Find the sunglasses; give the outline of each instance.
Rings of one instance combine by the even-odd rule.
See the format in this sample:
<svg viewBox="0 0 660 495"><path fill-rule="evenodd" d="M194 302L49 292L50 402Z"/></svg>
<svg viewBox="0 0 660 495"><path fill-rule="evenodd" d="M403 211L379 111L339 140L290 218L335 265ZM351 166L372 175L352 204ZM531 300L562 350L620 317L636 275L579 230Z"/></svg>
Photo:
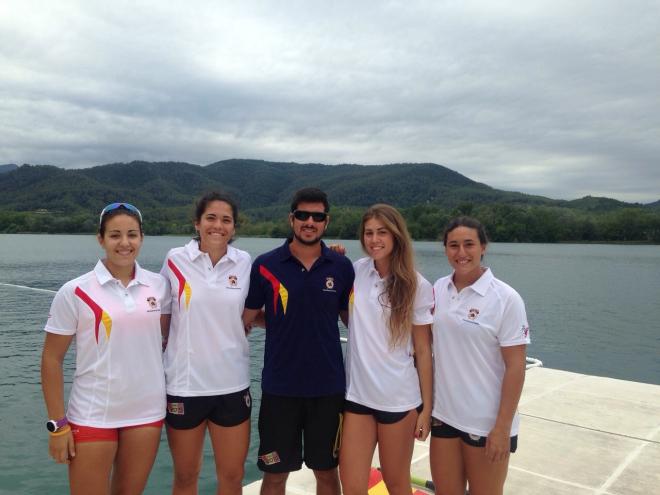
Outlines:
<svg viewBox="0 0 660 495"><path fill-rule="evenodd" d="M134 206L128 203L119 202L115 203L111 203L102 209L99 219L99 224L101 224L104 216L110 212L119 209L124 209L137 215L142 224L142 216L140 211Z"/></svg>
<svg viewBox="0 0 660 495"><path fill-rule="evenodd" d="M301 210L293 210L292 214L294 218L300 221L306 221L311 215L313 222L322 222L326 220L328 214L325 212L313 212Z"/></svg>

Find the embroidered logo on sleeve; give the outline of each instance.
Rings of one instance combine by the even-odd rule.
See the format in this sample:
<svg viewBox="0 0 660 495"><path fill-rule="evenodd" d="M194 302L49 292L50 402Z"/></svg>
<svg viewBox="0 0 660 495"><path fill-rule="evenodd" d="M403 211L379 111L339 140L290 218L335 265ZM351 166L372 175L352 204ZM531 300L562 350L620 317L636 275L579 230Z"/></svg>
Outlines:
<svg viewBox="0 0 660 495"><path fill-rule="evenodd" d="M530 327L527 325L523 324L521 328L522 334L524 338L527 338L529 335Z"/></svg>
<svg viewBox="0 0 660 495"><path fill-rule="evenodd" d="M276 451L259 456L259 458L264 464L268 466L271 465L281 462L279 455Z"/></svg>
<svg viewBox="0 0 660 495"><path fill-rule="evenodd" d="M184 403L171 402L167 402L167 410L170 414L177 415L184 415Z"/></svg>

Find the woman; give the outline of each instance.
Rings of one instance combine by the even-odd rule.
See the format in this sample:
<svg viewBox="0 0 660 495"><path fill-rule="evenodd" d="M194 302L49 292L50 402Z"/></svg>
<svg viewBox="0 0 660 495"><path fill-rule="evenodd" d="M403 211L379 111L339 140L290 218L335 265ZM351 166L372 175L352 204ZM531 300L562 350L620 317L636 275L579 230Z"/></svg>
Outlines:
<svg viewBox="0 0 660 495"><path fill-rule="evenodd" d="M415 271L412 244L403 217L390 205L378 204L369 208L362 218L359 235L362 247L368 256L354 263L355 275L354 289L349 310L349 333L346 363L347 388L339 466L343 492L348 495L366 493L373 454L377 443L383 478L391 495L410 494L410 465L415 437L423 441L429 434L432 397L432 368L430 323L433 300L430 283Z"/></svg>
<svg viewBox="0 0 660 495"><path fill-rule="evenodd" d="M93 271L66 283L55 295L45 329L46 333L41 369L43 393L50 421L46 424L50 432L49 451L56 462L68 464L71 494L135 494L142 493L157 453L165 410L165 388L161 349L161 316L169 312L170 301L165 280L160 275L141 269L136 260L143 241L142 218L138 209L127 203L113 203L102 209L97 237L106 257L97 263ZM76 343L76 368L66 415L64 408L62 362L75 335Z"/></svg>
<svg viewBox="0 0 660 495"><path fill-rule="evenodd" d="M509 453L516 450L519 419L516 410L524 382L526 345L530 342L528 325L523 301L514 289L494 277L490 269L481 264L488 242L483 224L471 217L459 217L449 222L444 232L445 253L454 273L440 279L434 284L435 310L433 325L433 342L435 377L431 456L431 470L437 493L445 495L464 495L467 482L471 495L502 494L508 467Z"/></svg>
<svg viewBox="0 0 660 495"><path fill-rule="evenodd" d="M172 318L165 354L165 367L167 387L167 433L174 466L174 494L197 493L198 476L202 465L202 452L205 435L208 430L213 448L218 485L217 493L224 494L240 493L249 442L251 405L248 344L241 317L249 285L251 259L247 253L229 245L234 235L238 212L236 203L228 196L212 191L200 198L196 205L194 225L198 235L185 246L173 249L167 255L161 273L171 282Z"/></svg>

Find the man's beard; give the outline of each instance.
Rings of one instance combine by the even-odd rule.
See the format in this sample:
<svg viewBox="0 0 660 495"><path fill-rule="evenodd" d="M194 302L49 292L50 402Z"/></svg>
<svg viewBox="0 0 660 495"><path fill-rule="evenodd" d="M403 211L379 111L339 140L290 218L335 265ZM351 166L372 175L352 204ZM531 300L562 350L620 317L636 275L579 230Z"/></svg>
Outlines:
<svg viewBox="0 0 660 495"><path fill-rule="evenodd" d="M311 240L307 240L302 238L297 234L294 231L293 234L294 238L299 242L304 245L311 246L319 243L323 237L324 231L322 232L315 238Z"/></svg>

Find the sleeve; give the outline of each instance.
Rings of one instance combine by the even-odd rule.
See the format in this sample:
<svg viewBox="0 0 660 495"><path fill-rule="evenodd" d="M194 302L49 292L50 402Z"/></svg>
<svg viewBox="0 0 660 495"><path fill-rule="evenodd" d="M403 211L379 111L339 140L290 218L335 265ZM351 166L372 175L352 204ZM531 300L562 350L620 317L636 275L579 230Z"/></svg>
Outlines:
<svg viewBox="0 0 660 495"><path fill-rule="evenodd" d="M418 274L418 284L414 300L413 315L413 325L424 325L433 323L433 316L432 312L434 305L434 295L433 288L430 283L425 278Z"/></svg>
<svg viewBox="0 0 660 495"><path fill-rule="evenodd" d="M52 302L48 318L45 327L45 331L56 334L65 335L75 335L78 324L78 310L74 293L74 286L68 282L58 290Z"/></svg>
<svg viewBox="0 0 660 495"><path fill-rule="evenodd" d="M351 292L353 288L355 277L355 273L353 265L347 257L346 260L346 270L347 274L346 279L346 283L343 290L339 304L340 311L344 311L348 310L349 306L349 300Z"/></svg>
<svg viewBox="0 0 660 495"><path fill-rule="evenodd" d="M248 294L245 303L245 308L250 309L259 309L263 307L265 303L265 296L260 283L260 279L259 268L261 264L258 257L252 265L250 273L250 277Z"/></svg>
<svg viewBox="0 0 660 495"><path fill-rule="evenodd" d="M162 302L161 301L161 306L163 309L163 314L171 314L171 307L173 298L172 291L170 276L170 271L168 266L168 262L170 255L171 251L167 253L160 271L160 274L165 281L165 288L166 292ZM164 310L167 306L167 312Z"/></svg>
<svg viewBox="0 0 660 495"><path fill-rule="evenodd" d="M520 295L517 292L513 291L506 300L501 323L498 333L498 340L501 347L505 347L530 343L530 331L526 313L524 303Z"/></svg>
<svg viewBox="0 0 660 495"><path fill-rule="evenodd" d="M161 273L159 278L162 280L161 312L161 314L171 314L172 299L169 278Z"/></svg>

